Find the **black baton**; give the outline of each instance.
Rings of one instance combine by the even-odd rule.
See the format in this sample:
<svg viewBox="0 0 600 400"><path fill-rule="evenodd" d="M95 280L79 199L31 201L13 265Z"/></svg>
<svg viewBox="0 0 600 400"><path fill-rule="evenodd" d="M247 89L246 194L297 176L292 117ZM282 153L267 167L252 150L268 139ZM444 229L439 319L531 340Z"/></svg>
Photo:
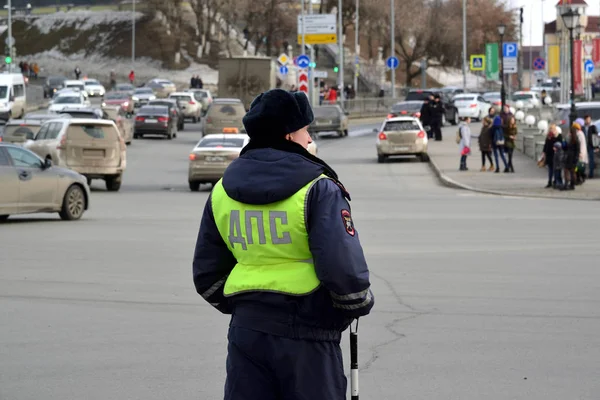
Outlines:
<svg viewBox="0 0 600 400"><path fill-rule="evenodd" d="M350 347L351 369L351 400L359 400L359 386L358 363L358 320L357 318L355 330L352 332L352 326L350 326Z"/></svg>

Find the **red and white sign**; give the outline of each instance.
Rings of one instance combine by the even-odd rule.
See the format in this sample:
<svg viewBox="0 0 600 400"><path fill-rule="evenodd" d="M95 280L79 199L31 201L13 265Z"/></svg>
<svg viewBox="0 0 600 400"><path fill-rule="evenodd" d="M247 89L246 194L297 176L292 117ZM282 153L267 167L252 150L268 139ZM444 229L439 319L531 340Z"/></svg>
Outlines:
<svg viewBox="0 0 600 400"><path fill-rule="evenodd" d="M299 69L299 73L298 77L299 83L298 88L299 86L299 91L305 92L308 96L309 89L309 85L308 80L309 82L308 75L308 70L306 69Z"/></svg>
<svg viewBox="0 0 600 400"><path fill-rule="evenodd" d="M597 39L593 39L592 43L593 45L592 55L592 59L595 65L596 66L600 66L600 39L596 38Z"/></svg>
<svg viewBox="0 0 600 400"><path fill-rule="evenodd" d="M572 68L574 79L575 90L575 94L580 95L584 93L583 80L583 56L582 52L583 48L581 40L575 40L573 43L573 64Z"/></svg>

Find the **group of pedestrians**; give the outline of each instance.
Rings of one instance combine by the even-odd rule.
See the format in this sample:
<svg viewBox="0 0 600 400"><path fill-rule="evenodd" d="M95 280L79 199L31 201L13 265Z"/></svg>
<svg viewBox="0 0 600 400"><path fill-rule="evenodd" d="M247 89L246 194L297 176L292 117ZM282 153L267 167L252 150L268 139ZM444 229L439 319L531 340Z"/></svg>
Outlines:
<svg viewBox="0 0 600 400"><path fill-rule="evenodd" d="M516 119L509 109L506 105L501 113L498 116L494 107L490 107L488 111L488 115L484 117L478 141L479 147L481 154L481 171L493 171L500 174L500 159L504 167L504 173L514 173L513 156L515 145L515 140L518 134ZM467 171L467 158L471 153L471 134L469 126L471 121L469 117L462 117L457 134L456 141L459 146L460 156L460 171ZM489 161L489 168L486 168L486 161ZM492 160L492 153L494 157Z"/></svg>
<svg viewBox="0 0 600 400"><path fill-rule="evenodd" d="M550 125L544 145L542 156L538 162L541 166L545 165L548 170L548 182L545 188L553 188L559 190L574 190L576 185L582 185L587 178L594 178L595 154L599 152L600 140L597 129L592 123L591 116L586 115L583 119L579 118L572 124L565 137L559 132L555 124Z"/></svg>
<svg viewBox="0 0 600 400"><path fill-rule="evenodd" d="M440 95L430 95L429 98L423 104L420 111L420 119L427 132L428 138L438 141L442 141L442 134L441 129L443 124L444 108Z"/></svg>
<svg viewBox="0 0 600 400"><path fill-rule="evenodd" d="M193 89L203 89L203 82L199 75L194 75L190 80L190 88Z"/></svg>
<svg viewBox="0 0 600 400"><path fill-rule="evenodd" d="M22 61L18 64L22 74L30 78L37 78L40 71L40 69L39 65L35 62L30 63L26 61Z"/></svg>

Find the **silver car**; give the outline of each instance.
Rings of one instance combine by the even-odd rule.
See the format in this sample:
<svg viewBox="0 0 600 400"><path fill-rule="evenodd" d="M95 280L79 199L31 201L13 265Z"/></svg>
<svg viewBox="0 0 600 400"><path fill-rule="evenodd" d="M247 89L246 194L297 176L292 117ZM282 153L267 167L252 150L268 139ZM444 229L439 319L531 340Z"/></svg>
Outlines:
<svg viewBox="0 0 600 400"><path fill-rule="evenodd" d="M79 220L89 207L90 193L89 187L84 176L74 171L64 168L53 166L50 159L43 160L32 152L22 147L10 144L0 144L0 221L4 221L11 215L16 214L58 212L62 220Z"/></svg>

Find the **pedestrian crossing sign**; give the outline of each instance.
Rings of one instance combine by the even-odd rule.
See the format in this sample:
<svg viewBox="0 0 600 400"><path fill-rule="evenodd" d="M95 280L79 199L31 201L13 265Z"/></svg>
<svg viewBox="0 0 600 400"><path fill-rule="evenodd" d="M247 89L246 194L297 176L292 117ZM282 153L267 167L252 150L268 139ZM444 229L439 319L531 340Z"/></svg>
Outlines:
<svg viewBox="0 0 600 400"><path fill-rule="evenodd" d="M485 55L471 55L470 60L470 69L473 71L481 71L485 70Z"/></svg>

